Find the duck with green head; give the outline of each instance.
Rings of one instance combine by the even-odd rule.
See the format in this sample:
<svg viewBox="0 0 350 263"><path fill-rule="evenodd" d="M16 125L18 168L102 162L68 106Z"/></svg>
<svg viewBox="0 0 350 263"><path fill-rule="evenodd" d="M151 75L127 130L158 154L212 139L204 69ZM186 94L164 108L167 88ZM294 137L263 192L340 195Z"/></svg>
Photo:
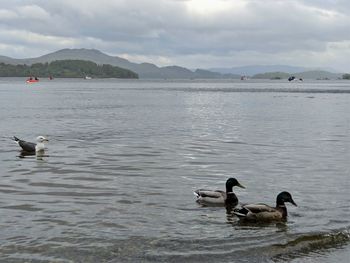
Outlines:
<svg viewBox="0 0 350 263"><path fill-rule="evenodd" d="M277 195L276 202L276 207L272 207L265 204L253 204L243 205L241 209L237 209L232 213L238 216L240 220L251 222L264 222L281 221L286 220L288 215L287 210L285 203L288 202L296 206L297 205L292 198L291 193L284 191Z"/></svg>
<svg viewBox="0 0 350 263"><path fill-rule="evenodd" d="M228 205L231 207L235 207L238 203L238 199L234 192L232 190L234 186L239 186L237 187L245 188L244 186L239 183L237 179L233 178L229 178L226 182L226 191L216 190L199 189L194 192L195 196L197 197L196 201L201 204L206 205Z"/></svg>

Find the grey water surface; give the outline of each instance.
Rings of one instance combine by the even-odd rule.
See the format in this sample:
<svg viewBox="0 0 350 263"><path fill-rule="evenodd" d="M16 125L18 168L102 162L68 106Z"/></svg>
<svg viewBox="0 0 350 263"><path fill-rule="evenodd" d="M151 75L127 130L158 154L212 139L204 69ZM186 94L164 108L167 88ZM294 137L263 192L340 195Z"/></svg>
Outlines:
<svg viewBox="0 0 350 263"><path fill-rule="evenodd" d="M350 250L350 81L309 81L288 83L283 81L162 81L122 80L85 80L65 79L43 80L34 84L26 84L24 80L2 78L0 85L0 262L261 262L349 262ZM195 202L193 191L198 188L223 189L227 177L236 177L247 189L234 189L241 202L263 202L274 206L277 193L285 190L291 193L298 207L288 206L289 217L286 223L262 225L243 225L222 207L202 207ZM50 139L45 156L22 156L18 146L10 139L14 135L25 140L34 141L36 136L43 135Z"/></svg>

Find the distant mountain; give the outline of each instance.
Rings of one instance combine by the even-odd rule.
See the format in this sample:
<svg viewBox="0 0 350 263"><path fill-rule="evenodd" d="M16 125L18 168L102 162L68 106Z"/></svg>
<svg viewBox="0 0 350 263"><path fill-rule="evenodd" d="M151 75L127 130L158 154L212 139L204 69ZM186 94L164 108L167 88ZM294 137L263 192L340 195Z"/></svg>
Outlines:
<svg viewBox="0 0 350 263"><path fill-rule="evenodd" d="M224 74L234 74L252 76L258 74L272 72L283 72L291 74L299 72L302 72L314 70L320 70L318 69L317 69L302 67L283 65L254 65L250 66L235 67L229 68L211 68L208 70ZM328 71L335 72L334 70L330 69L325 69Z"/></svg>
<svg viewBox="0 0 350 263"><path fill-rule="evenodd" d="M333 73L328 71L322 70L315 70L311 71L308 71L296 73L295 75L297 78L310 79L337 79L342 78L342 75L344 74L338 73Z"/></svg>
<svg viewBox="0 0 350 263"><path fill-rule="evenodd" d="M198 69L192 70L183 67L173 66L159 67L150 63L134 63L120 57L114 56L110 56L95 49L82 49L64 49L35 58L16 59L4 56L0 56L0 63L16 65L21 64L31 65L37 63L47 63L58 60L84 60L93 62L99 65L107 64L121 68L130 70L138 74L139 78L156 79L237 79L241 76L254 76L258 74L276 72L280 72L280 76L275 78L284 78L285 74L292 74L298 77L317 79L331 78L330 79L338 78L338 74L333 73L331 69L326 69L329 71L309 69L309 68L284 65L261 65L225 68ZM259 76L262 78L270 78L271 74L267 74L266 76Z"/></svg>
<svg viewBox="0 0 350 263"><path fill-rule="evenodd" d="M262 73L256 74L251 78L258 79L288 79L291 75L290 73L280 72L269 72L267 73Z"/></svg>
<svg viewBox="0 0 350 263"><path fill-rule="evenodd" d="M326 71L318 70L314 70L316 71L308 71L296 73L291 73L293 74L282 72L272 72L257 74L252 77L252 78L257 79L289 79L287 78L293 75L298 79L300 78L305 79L337 79L342 78L342 74L338 73L334 73Z"/></svg>
<svg viewBox="0 0 350 263"><path fill-rule="evenodd" d="M170 79L212 78L239 78L239 75L223 75L219 73L216 73L205 70L200 70L192 71L183 67L175 66L159 67L150 63L140 63L142 64L133 63L125 59L118 57L110 56L101 52L101 51L93 49L63 49L58 51L35 58L15 59L3 56L0 56L0 63L11 64L15 65L22 64L31 65L37 63L44 63L59 60L85 60L94 62L98 64L107 64L130 70L137 73L140 79L141 78Z"/></svg>
<svg viewBox="0 0 350 263"><path fill-rule="evenodd" d="M212 79L226 78L226 76L222 74L216 72L212 72L207 70L199 69L198 69L194 71L196 78L214 78ZM238 78L241 76L237 75L232 75L232 73L229 77L228 75L227 78Z"/></svg>
<svg viewBox="0 0 350 263"><path fill-rule="evenodd" d="M9 64L15 65L17 64L24 64L21 59L16 59L5 56L1 56L0 54L0 63ZM18 63L17 62L18 60Z"/></svg>

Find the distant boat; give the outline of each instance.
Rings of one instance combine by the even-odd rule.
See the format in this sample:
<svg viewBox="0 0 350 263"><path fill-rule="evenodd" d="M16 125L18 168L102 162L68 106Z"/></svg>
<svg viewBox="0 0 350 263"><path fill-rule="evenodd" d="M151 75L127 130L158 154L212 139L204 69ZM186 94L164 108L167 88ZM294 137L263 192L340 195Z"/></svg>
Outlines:
<svg viewBox="0 0 350 263"><path fill-rule="evenodd" d="M31 77L27 79L26 82L27 83L34 83L39 82L39 79L37 77L33 78Z"/></svg>
<svg viewBox="0 0 350 263"><path fill-rule="evenodd" d="M85 76L86 81L87 80L91 80L93 78L89 76Z"/></svg>

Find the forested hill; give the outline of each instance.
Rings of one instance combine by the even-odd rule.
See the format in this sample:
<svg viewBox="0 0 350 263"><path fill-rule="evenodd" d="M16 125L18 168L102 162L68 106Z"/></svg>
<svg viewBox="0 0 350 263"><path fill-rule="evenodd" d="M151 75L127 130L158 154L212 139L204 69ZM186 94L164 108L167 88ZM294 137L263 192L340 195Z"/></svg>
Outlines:
<svg viewBox="0 0 350 263"><path fill-rule="evenodd" d="M130 70L138 74L139 78L148 79L223 79L240 78L240 75L230 74L219 74L214 72L210 72L206 70L198 70L194 71L183 67L175 66L170 66L158 67L157 65L149 63L134 63L120 57L108 55L96 49L87 49L83 48L81 49L64 49L35 58L16 59L0 55L0 62L14 65L23 64L30 65L38 63L50 63L54 61L65 60L82 60L91 61L98 64L98 65L107 64Z"/></svg>
<svg viewBox="0 0 350 263"><path fill-rule="evenodd" d="M90 61L80 60L60 60L47 63L37 63L30 65L12 65L8 64L0 63L0 77L27 77L29 76L46 77L50 76L58 78L81 78L87 76L98 78L138 78L138 74L130 70L106 64L100 65Z"/></svg>

